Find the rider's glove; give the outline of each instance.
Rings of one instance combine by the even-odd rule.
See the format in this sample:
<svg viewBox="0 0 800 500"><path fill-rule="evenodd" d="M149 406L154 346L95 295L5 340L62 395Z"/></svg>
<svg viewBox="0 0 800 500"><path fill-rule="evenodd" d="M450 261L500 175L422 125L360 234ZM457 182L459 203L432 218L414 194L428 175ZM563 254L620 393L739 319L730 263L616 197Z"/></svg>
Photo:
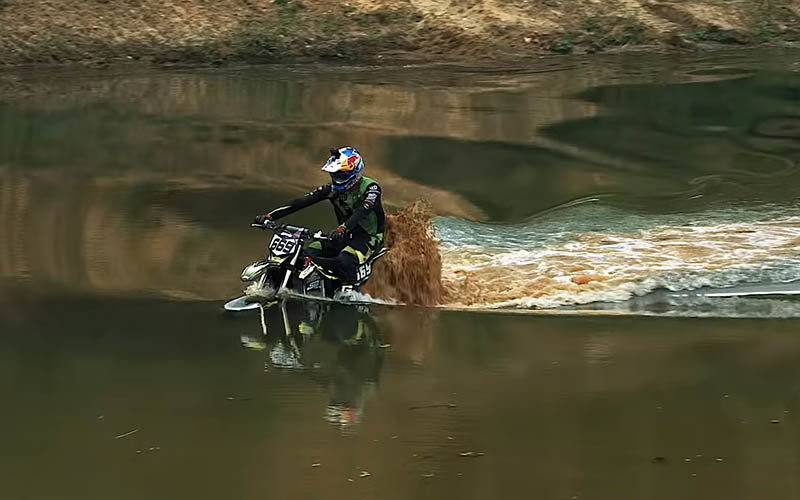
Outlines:
<svg viewBox="0 0 800 500"><path fill-rule="evenodd" d="M330 233L329 238L334 242L338 242L344 240L347 230L345 226L341 225L334 230Z"/></svg>
<svg viewBox="0 0 800 500"><path fill-rule="evenodd" d="M260 215L255 217L255 221L253 221L257 224L263 225L265 222L273 220L271 214L266 214L264 215Z"/></svg>

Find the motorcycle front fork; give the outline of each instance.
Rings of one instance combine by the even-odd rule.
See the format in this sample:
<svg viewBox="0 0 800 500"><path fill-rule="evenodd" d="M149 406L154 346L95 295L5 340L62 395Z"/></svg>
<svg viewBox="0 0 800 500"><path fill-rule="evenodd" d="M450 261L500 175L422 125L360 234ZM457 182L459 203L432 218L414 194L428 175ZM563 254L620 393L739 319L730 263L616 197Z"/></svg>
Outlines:
<svg viewBox="0 0 800 500"><path fill-rule="evenodd" d="M302 252L302 245L298 245L298 247L294 254L290 263L287 267L285 275L281 285L275 294L279 295L285 291L287 287L292 274L296 267L297 262Z"/></svg>

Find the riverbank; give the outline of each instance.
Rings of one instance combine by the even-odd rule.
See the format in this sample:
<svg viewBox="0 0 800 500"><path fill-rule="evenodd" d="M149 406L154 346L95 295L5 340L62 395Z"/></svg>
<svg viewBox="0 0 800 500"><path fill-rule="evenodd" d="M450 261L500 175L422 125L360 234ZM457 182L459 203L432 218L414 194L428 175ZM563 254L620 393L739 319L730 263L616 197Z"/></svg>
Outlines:
<svg viewBox="0 0 800 500"><path fill-rule="evenodd" d="M80 63L97 65L135 61L155 65L287 62L326 60L361 60L470 61L530 58L549 53L579 53L641 48L692 50L717 45L737 46L795 44L800 40L800 4L792 0L663 2L643 0L462 0L353 0L345 3L338 0L219 0L143 2L132 0L97 0L75 3L64 0L0 0L0 66Z"/></svg>

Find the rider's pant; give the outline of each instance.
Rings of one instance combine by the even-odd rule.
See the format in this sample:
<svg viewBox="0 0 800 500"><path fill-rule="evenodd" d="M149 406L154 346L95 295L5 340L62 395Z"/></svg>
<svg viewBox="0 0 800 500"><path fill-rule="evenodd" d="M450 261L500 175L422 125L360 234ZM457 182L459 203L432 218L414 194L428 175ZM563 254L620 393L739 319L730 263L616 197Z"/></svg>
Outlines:
<svg viewBox="0 0 800 500"><path fill-rule="evenodd" d="M315 262L347 283L355 283L356 279L358 266L366 261L373 252L376 238L364 232L354 232L349 234L350 237L337 242L327 241L315 241L307 246L307 252L313 257Z"/></svg>

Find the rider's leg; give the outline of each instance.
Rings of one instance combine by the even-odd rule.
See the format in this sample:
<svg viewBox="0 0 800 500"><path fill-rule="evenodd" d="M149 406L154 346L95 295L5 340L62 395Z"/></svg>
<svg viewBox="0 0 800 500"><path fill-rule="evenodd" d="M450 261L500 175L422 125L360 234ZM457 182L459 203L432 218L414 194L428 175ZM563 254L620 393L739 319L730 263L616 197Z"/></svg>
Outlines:
<svg viewBox="0 0 800 500"><path fill-rule="evenodd" d="M372 239L369 235L365 233L355 234L350 240L345 248L343 248L342 252L353 256L356 262L356 267L359 265L364 264L373 253L374 249L370 244Z"/></svg>
<svg viewBox="0 0 800 500"><path fill-rule="evenodd" d="M355 234L347 245L336 258L339 269L341 274L347 283L355 283L357 280L357 270L360 265L364 264L373 252L373 248L369 245L370 239L369 235L365 234Z"/></svg>
<svg viewBox="0 0 800 500"><path fill-rule="evenodd" d="M369 245L369 236L365 234L360 234L356 233L344 244L346 245L334 258L323 258L315 257L314 261L341 279L346 283L354 283L356 279L358 266L364 263L371 253L371 249Z"/></svg>
<svg viewBox="0 0 800 500"><path fill-rule="evenodd" d="M335 257L330 258L322 257L314 257L314 262L330 273L341 279L344 283L354 283L358 265L358 260L351 254L342 251Z"/></svg>
<svg viewBox="0 0 800 500"><path fill-rule="evenodd" d="M340 277L344 283L353 283L356 281L356 277L358 265L358 260L352 255L342 250L333 260L333 270L336 275Z"/></svg>

